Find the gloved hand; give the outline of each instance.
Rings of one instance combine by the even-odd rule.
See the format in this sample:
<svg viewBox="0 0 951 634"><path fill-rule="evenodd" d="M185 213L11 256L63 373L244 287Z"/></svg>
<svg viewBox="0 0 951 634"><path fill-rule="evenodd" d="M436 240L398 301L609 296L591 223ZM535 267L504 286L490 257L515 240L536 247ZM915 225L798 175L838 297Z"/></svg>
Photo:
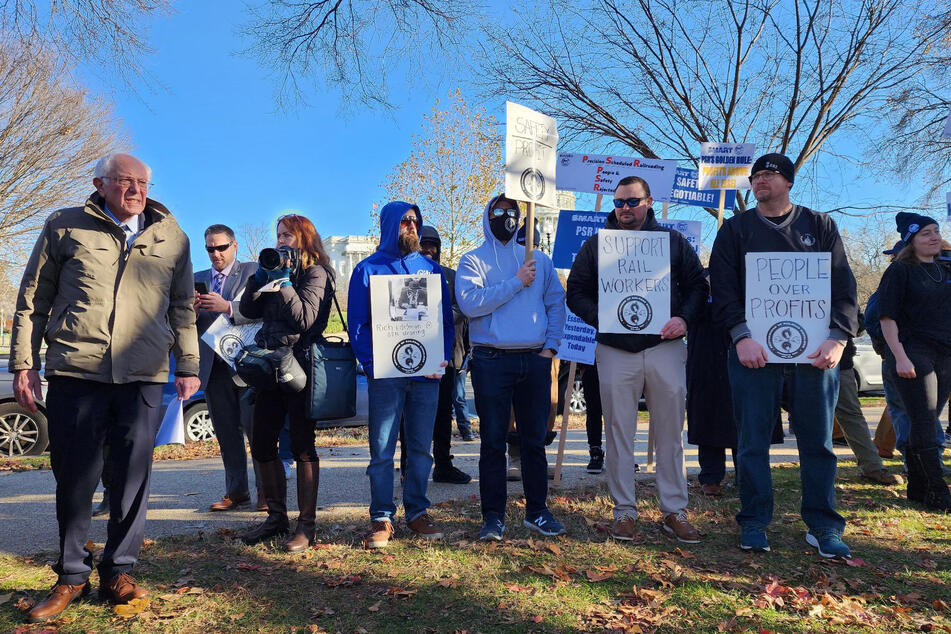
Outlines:
<svg viewBox="0 0 951 634"><path fill-rule="evenodd" d="M259 266L255 274L255 278L258 283L262 285L277 280L283 279L289 281L290 271L287 267L281 269L267 270L260 266Z"/></svg>

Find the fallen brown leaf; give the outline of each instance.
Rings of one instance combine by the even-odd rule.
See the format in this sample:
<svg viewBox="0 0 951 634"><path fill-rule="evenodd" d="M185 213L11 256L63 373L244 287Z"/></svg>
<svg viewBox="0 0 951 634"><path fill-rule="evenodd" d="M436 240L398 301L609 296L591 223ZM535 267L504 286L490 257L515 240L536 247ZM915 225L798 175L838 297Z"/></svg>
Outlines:
<svg viewBox="0 0 951 634"><path fill-rule="evenodd" d="M382 601L377 601L376 603L368 607L368 611L373 612L379 612Z"/></svg>
<svg viewBox="0 0 951 634"><path fill-rule="evenodd" d="M150 600L147 598L140 598L138 599L133 599L127 603L115 605L112 609L116 615L126 619L135 617L136 616L149 608L150 604Z"/></svg>

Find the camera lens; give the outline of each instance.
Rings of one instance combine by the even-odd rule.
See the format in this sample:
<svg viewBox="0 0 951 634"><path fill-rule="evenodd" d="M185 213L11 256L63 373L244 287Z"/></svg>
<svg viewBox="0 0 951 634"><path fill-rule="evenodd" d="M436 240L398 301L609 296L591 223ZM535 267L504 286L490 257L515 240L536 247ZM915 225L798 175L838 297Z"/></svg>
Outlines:
<svg viewBox="0 0 951 634"><path fill-rule="evenodd" d="M264 248L259 255L259 265L266 270L276 270L281 268L283 258L279 252L273 248Z"/></svg>

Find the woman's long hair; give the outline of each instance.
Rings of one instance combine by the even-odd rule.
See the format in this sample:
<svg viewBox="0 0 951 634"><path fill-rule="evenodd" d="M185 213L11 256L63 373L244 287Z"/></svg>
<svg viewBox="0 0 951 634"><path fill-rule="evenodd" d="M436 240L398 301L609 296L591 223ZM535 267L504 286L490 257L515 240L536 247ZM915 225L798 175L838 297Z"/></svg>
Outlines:
<svg viewBox="0 0 951 634"><path fill-rule="evenodd" d="M312 222L304 216L293 214L289 214L278 218L277 224L283 223L288 230L296 236L298 248L301 254L301 269L306 269L315 264L321 264L332 277L334 273L330 259L325 250L320 236Z"/></svg>
<svg viewBox="0 0 951 634"><path fill-rule="evenodd" d="M894 261L906 262L910 264L919 265L920 261L915 254L914 248L912 242L914 238L906 246L901 249L894 259ZM941 249L944 250L951 249L951 245L946 240L942 240Z"/></svg>

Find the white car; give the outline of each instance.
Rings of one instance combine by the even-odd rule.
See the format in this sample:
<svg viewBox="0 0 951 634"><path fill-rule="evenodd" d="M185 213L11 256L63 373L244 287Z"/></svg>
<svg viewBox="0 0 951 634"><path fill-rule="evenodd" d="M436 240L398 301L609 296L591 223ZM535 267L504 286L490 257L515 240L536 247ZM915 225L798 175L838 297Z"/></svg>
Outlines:
<svg viewBox="0 0 951 634"><path fill-rule="evenodd" d="M869 336L865 334L854 340L856 351L854 359L854 367L856 372L859 392L880 391L884 389L881 369L882 359L874 350Z"/></svg>

